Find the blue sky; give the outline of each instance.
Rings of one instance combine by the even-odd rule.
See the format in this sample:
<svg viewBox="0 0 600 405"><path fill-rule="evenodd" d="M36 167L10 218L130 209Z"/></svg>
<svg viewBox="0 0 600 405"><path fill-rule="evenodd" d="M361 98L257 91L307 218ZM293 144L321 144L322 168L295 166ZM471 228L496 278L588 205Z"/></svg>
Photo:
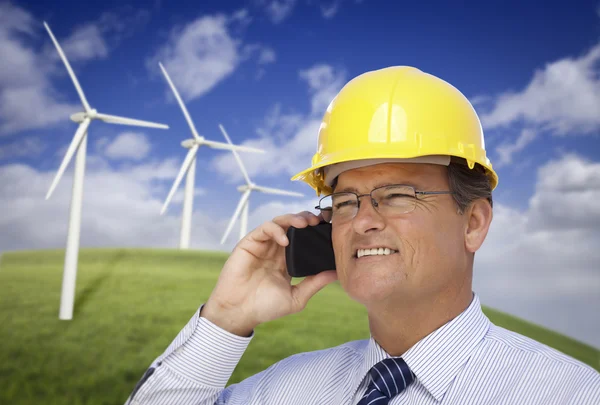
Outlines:
<svg viewBox="0 0 600 405"><path fill-rule="evenodd" d="M351 1L263 1L239 2L132 2L0 2L0 210L0 250L64 247L73 174L70 167L50 201L43 199L77 126L67 119L82 106L42 24L47 21L71 62L90 104L101 112L169 124L169 131L116 126L95 121L89 131L81 246L123 246L176 247L179 235L182 193L178 193L166 216L159 217L160 208L186 152L179 144L191 134L157 66L162 61L182 94L199 132L211 140L223 141L217 125L223 122L234 142L267 149L266 155L241 155L255 183L305 193L305 199L251 195L250 229L278 214L314 207L315 193L303 183L290 183L289 178L309 164L316 144L316 130L326 105L346 81L366 71L393 65L412 65L456 85L471 101L482 118L488 154L501 179L495 194L495 219L487 241L476 259L475 288L483 302L550 327L600 347L600 323L594 309L600 306L600 147L600 5L599 1L545 2L542 9L537 2L468 2L431 5L377 0ZM192 247L231 250L235 237L223 246L217 244L240 196L235 187L244 181L231 155L202 147L199 152L192 234Z"/></svg>

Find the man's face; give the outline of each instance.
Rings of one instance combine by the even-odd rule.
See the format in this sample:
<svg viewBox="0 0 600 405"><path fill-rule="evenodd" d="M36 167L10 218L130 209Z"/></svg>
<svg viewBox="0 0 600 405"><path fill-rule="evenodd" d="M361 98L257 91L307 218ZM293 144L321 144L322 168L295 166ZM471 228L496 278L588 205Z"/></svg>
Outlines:
<svg viewBox="0 0 600 405"><path fill-rule="evenodd" d="M451 289L460 289L470 278L469 255L465 248L466 218L457 212L457 207L451 195L419 195L414 211L392 217L384 217L373 207L367 196L360 198L360 208L354 219L343 222L332 221L332 237L338 278L342 286L352 299L364 304L390 301L415 303L421 300L430 300ZM335 192L352 191L358 194L366 194L376 187L394 184L412 185L417 191L449 191L447 168L441 165L404 163L387 163L350 170L339 175ZM357 257L358 248L388 248L395 252L389 255L381 255Z"/></svg>

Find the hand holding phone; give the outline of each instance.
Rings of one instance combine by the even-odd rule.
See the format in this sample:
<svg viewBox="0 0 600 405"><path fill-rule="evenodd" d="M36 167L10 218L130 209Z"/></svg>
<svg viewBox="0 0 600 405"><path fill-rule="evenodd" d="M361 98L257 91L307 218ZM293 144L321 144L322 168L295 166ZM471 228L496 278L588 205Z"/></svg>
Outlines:
<svg viewBox="0 0 600 405"><path fill-rule="evenodd" d="M239 336L249 336L254 328L263 323L303 310L310 299L323 287L337 279L336 271L324 272L306 278L299 283L292 283L286 268L286 248L291 244L286 234L290 226L301 228L316 228L321 218L310 212L304 211L296 214L286 214L265 222L245 236L236 246L222 268L219 278L210 296L199 315L225 330ZM297 240L297 234L293 239Z"/></svg>
<svg viewBox="0 0 600 405"><path fill-rule="evenodd" d="M286 234L290 242L286 247L285 251L287 270L288 274L292 277L304 277L317 274L323 271L331 270L335 270L335 260L331 236L331 224L326 222L322 222L315 226L309 226L302 228L289 227Z"/></svg>

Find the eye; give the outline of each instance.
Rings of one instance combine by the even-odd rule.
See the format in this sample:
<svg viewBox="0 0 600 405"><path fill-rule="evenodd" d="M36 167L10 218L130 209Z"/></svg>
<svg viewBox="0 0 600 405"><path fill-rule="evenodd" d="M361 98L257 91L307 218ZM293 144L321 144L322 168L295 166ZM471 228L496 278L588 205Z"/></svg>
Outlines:
<svg viewBox="0 0 600 405"><path fill-rule="evenodd" d="M401 193L394 193L385 196L382 202L384 205L393 206L397 206L404 205L408 203L412 203L414 198L412 195Z"/></svg>
<svg viewBox="0 0 600 405"><path fill-rule="evenodd" d="M356 206L356 202L352 200L347 200L345 201L339 202L334 205L334 209L338 210L343 208L346 207L352 207Z"/></svg>
<svg viewBox="0 0 600 405"><path fill-rule="evenodd" d="M389 201L400 201L400 200L413 198L413 196L411 195L400 193L393 193L395 194L390 194L385 196L384 200Z"/></svg>
<svg viewBox="0 0 600 405"><path fill-rule="evenodd" d="M401 193L394 193L396 194L391 194L386 196L385 198L387 199L404 198L412 198L412 195L405 194Z"/></svg>

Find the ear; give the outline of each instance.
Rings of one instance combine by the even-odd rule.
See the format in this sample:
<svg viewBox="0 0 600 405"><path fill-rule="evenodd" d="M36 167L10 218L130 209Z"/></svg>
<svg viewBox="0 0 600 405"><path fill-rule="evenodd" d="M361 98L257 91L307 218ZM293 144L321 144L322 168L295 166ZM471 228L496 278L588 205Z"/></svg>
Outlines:
<svg viewBox="0 0 600 405"><path fill-rule="evenodd" d="M487 235L493 216L493 211L491 205L487 199L482 198L473 202L466 212L467 218L467 226L465 230L465 247L469 252L474 253L481 247Z"/></svg>

